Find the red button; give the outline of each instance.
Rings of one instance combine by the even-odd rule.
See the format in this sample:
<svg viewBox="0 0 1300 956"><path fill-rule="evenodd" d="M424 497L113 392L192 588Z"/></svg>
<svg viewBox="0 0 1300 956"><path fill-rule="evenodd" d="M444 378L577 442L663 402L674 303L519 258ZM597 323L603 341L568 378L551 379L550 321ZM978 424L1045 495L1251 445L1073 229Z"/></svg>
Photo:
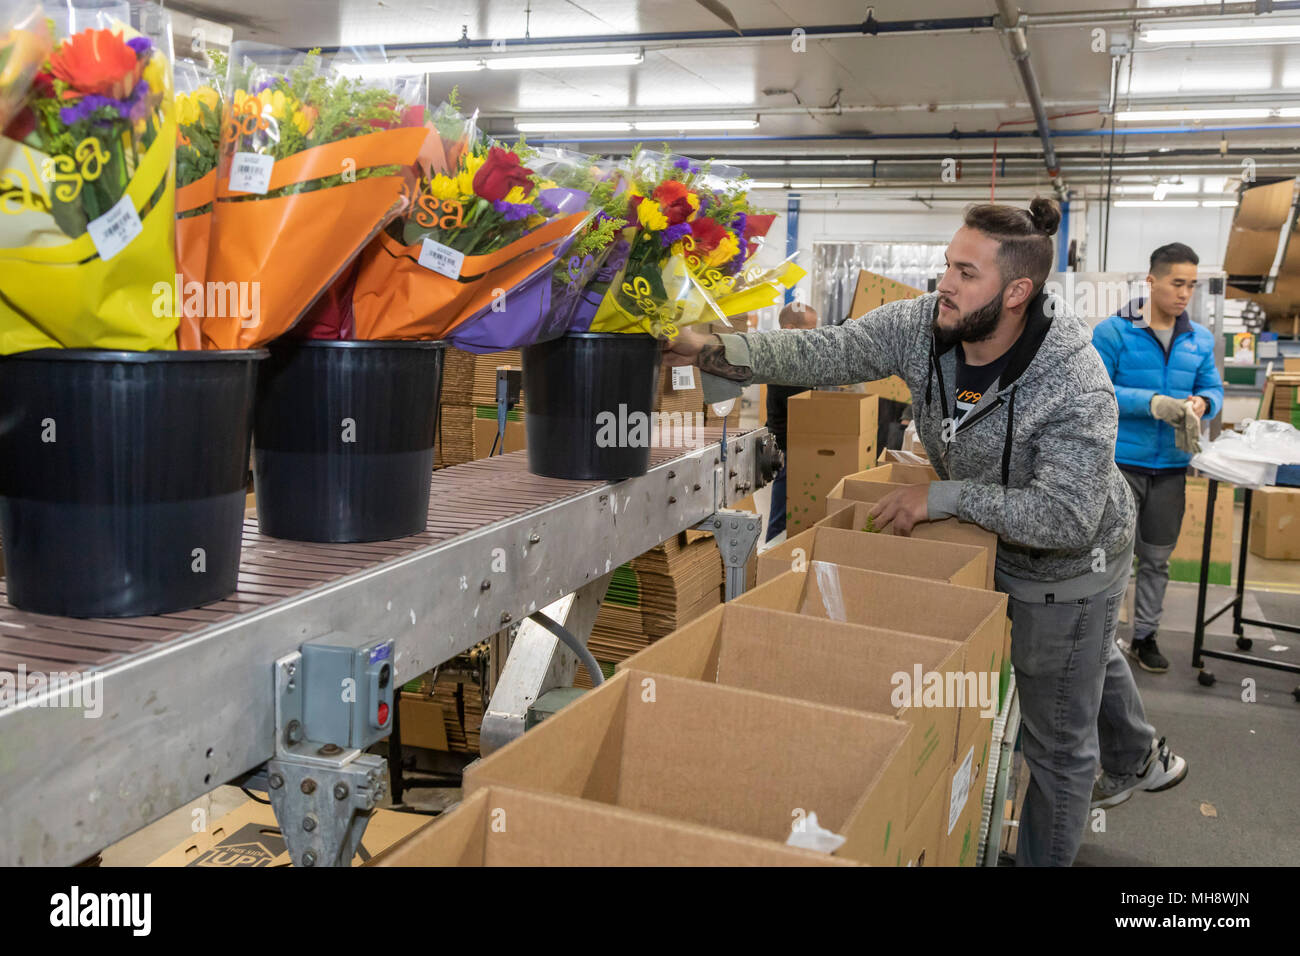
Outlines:
<svg viewBox="0 0 1300 956"><path fill-rule="evenodd" d="M380 702L378 706L377 716L379 725L382 726L387 724L389 717L389 705L385 702Z"/></svg>

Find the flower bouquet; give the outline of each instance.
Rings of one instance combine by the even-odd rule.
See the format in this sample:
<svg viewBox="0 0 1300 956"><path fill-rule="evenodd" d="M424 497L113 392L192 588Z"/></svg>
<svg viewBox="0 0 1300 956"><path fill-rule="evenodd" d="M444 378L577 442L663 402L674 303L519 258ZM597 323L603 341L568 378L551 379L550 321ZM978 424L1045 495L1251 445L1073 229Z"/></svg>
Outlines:
<svg viewBox="0 0 1300 956"><path fill-rule="evenodd" d="M27 0L0 0L0 129L4 128L25 103L35 74L50 53L52 40L49 22L45 19L41 4Z"/></svg>
<svg viewBox="0 0 1300 956"><path fill-rule="evenodd" d="M322 61L318 51L301 54L259 44L236 43L229 64L206 278L209 288L223 288L239 296L239 308L206 310L199 323L204 348L248 347L268 342L286 333L346 271L359 252L407 204L414 166L430 132L424 127L424 77L403 77L381 82L354 78Z"/></svg>
<svg viewBox="0 0 1300 956"><path fill-rule="evenodd" d="M176 151L176 254L178 279L173 310L179 318L178 343L182 349L197 349L202 347L199 319L205 308L206 263L215 197L223 105L222 91L226 64L222 54L210 53L211 66L182 60L175 68L177 128Z"/></svg>
<svg viewBox="0 0 1300 956"><path fill-rule="evenodd" d="M709 194L696 184L702 169L684 158L637 148L628 163L627 217L632 225L623 238L627 240L627 257L596 310L589 331L647 333L659 338L674 339L680 326L726 318L696 274L700 267L727 260L738 252L738 239L705 213ZM686 257L696 248L695 230L703 230L714 246L693 270Z"/></svg>
<svg viewBox="0 0 1300 956"><path fill-rule="evenodd" d="M175 125L171 91L170 43L165 18L156 6L137 4L129 9L161 27L156 39L103 12L88 25L60 39L34 77L30 100L11 120L0 140L0 189L6 196L0 217L0 355L48 347L143 350L174 347L175 320L157 309L156 285L172 281L174 261L172 222L174 195L172 168Z"/></svg>
<svg viewBox="0 0 1300 956"><path fill-rule="evenodd" d="M454 100L441 106L434 117L434 140L412 204L362 255L353 300L355 339L453 339L459 348L490 352L532 341L549 308L549 276L557 258L589 217L585 210L590 197L587 190L544 179L526 164L539 154L521 142L510 148L493 142L478 132L472 119L463 118Z"/></svg>

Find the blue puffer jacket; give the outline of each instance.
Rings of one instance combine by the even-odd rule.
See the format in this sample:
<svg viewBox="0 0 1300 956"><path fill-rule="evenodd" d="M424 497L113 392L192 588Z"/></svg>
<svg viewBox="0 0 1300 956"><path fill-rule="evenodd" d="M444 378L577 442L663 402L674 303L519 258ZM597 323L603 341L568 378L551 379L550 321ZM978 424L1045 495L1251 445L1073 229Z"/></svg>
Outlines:
<svg viewBox="0 0 1300 956"><path fill-rule="evenodd" d="M1213 334L1205 327L1191 322L1186 312L1177 318L1168 356L1155 334L1140 321L1141 297L1132 301L1093 329L1093 342L1113 382L1120 413L1115 455L1117 464L1153 469L1185 468L1192 456L1176 448L1174 427L1151 416L1150 403L1155 393L1183 399L1197 394L1207 402L1206 420L1218 415L1223 405L1223 385L1215 363Z"/></svg>

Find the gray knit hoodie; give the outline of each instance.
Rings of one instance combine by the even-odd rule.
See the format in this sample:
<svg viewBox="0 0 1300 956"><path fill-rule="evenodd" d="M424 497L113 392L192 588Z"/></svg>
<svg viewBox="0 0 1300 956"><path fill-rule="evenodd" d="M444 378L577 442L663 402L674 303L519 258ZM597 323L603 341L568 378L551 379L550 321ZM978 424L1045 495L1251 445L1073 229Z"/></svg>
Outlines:
<svg viewBox="0 0 1300 956"><path fill-rule="evenodd" d="M955 418L956 349L936 345L931 329L939 295L934 293L881 306L861 318L832 328L721 335L729 364L753 368L753 377L740 384L705 374L706 401L737 395L742 385L758 382L815 386L858 383L899 374L910 388L917 431L941 480L930 485L929 519L956 516L998 533L997 587L1023 600L1077 600L1107 590L1128 571L1133 543L1135 511L1130 489L1114 463L1118 411L1112 385L1086 327L1057 299L1041 292L1028 306L1026 327L998 381L955 430L945 436L945 420Z"/></svg>

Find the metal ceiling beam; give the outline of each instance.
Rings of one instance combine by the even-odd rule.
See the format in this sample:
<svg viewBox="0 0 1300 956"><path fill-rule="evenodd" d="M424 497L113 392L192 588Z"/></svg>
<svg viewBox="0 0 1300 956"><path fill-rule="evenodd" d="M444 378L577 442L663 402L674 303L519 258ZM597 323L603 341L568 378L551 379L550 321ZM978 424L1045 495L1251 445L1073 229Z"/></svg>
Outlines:
<svg viewBox="0 0 1300 956"><path fill-rule="evenodd" d="M1020 76L1022 85L1029 102L1043 150L1043 161L1048 174L1053 180L1059 193L1064 194L1064 184L1057 182L1060 172L1060 166L1057 160L1046 110L1033 66L1024 30L1019 25L1020 13L1013 0L996 0L999 24L1010 46L1010 52Z"/></svg>

